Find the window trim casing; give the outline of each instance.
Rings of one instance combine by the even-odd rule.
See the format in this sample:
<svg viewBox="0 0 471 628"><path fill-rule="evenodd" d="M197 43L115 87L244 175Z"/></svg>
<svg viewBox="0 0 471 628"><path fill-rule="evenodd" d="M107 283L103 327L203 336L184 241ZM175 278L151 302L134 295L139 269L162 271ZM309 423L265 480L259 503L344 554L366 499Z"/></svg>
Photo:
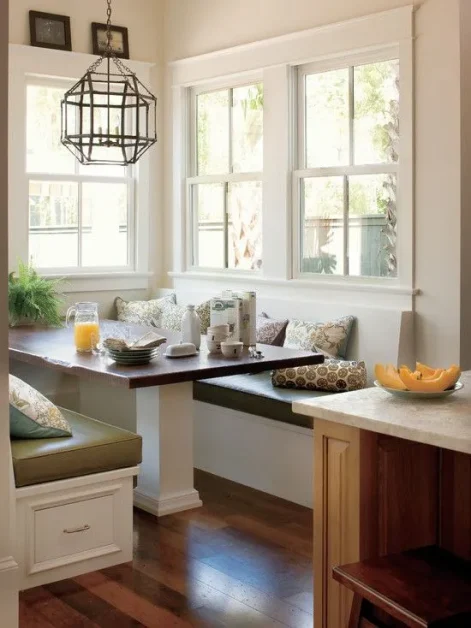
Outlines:
<svg viewBox="0 0 471 628"><path fill-rule="evenodd" d="M9 269L15 270L19 259L27 260L29 220L28 201L28 180L31 173L26 173L26 87L28 79L32 82L38 77L40 81L47 79L47 84L63 84L63 80L74 81L97 57L84 53L33 48L23 45L9 44L9 93L10 102L9 123ZM134 219L130 225L134 232L131 254L135 261L133 269L120 267L87 267L78 272L71 268L46 269L41 275L48 277L63 277L68 280L63 292L83 292L111 289L115 290L146 289L153 274L150 270L149 248L150 200L155 193L151 185L149 156L144 156L139 162L132 191L134 202ZM152 63L129 60L128 65L146 83L150 83ZM97 181L100 177L90 177L91 181ZM112 177L114 183L120 179ZM46 173L39 173L39 178Z"/></svg>
<svg viewBox="0 0 471 628"><path fill-rule="evenodd" d="M197 99L199 95L225 89L233 89L257 83L263 83L263 75L259 72L252 72L238 77L225 77L218 80L191 86L186 89L188 122L186 126L187 130L187 148L186 163L184 175L185 185L184 205L185 227L185 258L184 267L187 272L195 272L212 273L223 276L231 275L252 277L262 275L262 269L252 270L230 268L227 264L227 251L228 245L225 232L224 250L225 268L204 267L193 263L194 257L196 235L195 230L195 217L193 211L193 185L208 183L219 183L225 185L225 223L227 223L227 187L229 183L249 181L262 181L262 217L263 215L263 171L253 172L230 173L218 175L200 175L196 172L198 167L197 146ZM232 164L232 155L229 151L229 163ZM262 257L263 255L263 238L262 240ZM230 123L229 134L232 128ZM229 141L229 149L231 146L231 141Z"/></svg>
<svg viewBox="0 0 471 628"><path fill-rule="evenodd" d="M186 261L187 252L182 244L186 241L185 188L181 181L187 148L185 144L189 87L242 77L261 71L267 104L269 88L276 98L264 112L264 129L270 126L270 136L264 131L264 156L276 147L278 153L272 164L264 159L264 180L270 179L271 188L264 187L264 201L271 196L271 214L263 217L275 220L278 228L268 241L264 230L264 257L262 276L253 279L268 285L309 285L317 288L318 297L328 299L337 291L336 297L365 290L377 295L378 303L382 303L382 295L399 294L414 296L418 291L414 284L414 90L414 5L398 8L254 42L171 62L173 143L172 181L170 198L173 216L173 266L169 276L176 279L204 277L222 285L223 274L211 271L207 273L188 271ZM296 116L289 117L287 112L296 109L293 100L295 67L312 62L327 62L355 54L381 50L398 45L401 68L401 130L400 151L402 166L400 188L401 220L398 227L398 238L401 242L399 271L397 279L314 275L311 279L297 279L293 276L291 244L292 218L292 166L296 156L292 140L294 133L288 138L288 129ZM267 251L271 241L273 253Z"/></svg>
<svg viewBox="0 0 471 628"><path fill-rule="evenodd" d="M402 112L404 82L402 78L402 65L404 61L400 43L386 45L372 50L348 53L329 59L324 59L297 66L294 70L297 94L296 99L296 132L293 145L295 153L294 159L295 166L292 173L292 279L313 280L323 282L342 281L380 285L386 282L390 285L412 285L412 279L405 266L412 265L412 259L407 254L406 245L402 246L404 236L405 226L401 225L403 218L409 223L411 219L413 199L406 189L403 194L401 187L403 181L407 181L407 174L404 169L410 166L403 166L402 151L404 141L402 135L402 125L407 114ZM301 186L304 178L323 176L347 176L378 173L376 174L392 173L397 175L397 202L400 209L397 227L397 236L398 268L396 277L382 277L341 275L326 275L301 271L302 239L303 235ZM397 163L372 164L311 168L305 166L305 147L304 142L306 131L304 92L304 80L307 75L325 72L395 59L398 59L400 68L399 81L399 92L400 106L399 115L400 133L399 140L400 144L399 159ZM401 204L409 197L409 206ZM350 141L350 151L354 147Z"/></svg>

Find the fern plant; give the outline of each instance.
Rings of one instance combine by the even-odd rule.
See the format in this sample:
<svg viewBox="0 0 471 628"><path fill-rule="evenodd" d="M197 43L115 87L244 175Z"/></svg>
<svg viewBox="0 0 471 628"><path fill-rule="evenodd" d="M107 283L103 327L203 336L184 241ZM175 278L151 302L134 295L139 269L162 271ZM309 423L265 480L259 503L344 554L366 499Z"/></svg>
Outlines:
<svg viewBox="0 0 471 628"><path fill-rule="evenodd" d="M62 325L60 311L63 301L62 296L58 290L63 280L51 280L41 277L32 266L20 262L17 275L13 272L9 274L8 283L9 323L13 326L27 322L39 323L58 327Z"/></svg>

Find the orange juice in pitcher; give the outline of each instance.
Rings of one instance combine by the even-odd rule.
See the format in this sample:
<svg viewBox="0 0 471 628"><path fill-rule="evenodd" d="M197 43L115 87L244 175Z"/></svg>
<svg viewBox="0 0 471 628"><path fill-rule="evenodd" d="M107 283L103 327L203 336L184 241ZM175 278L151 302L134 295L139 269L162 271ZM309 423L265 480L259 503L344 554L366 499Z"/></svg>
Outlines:
<svg viewBox="0 0 471 628"><path fill-rule="evenodd" d="M92 352L96 347L100 339L100 333L98 311L98 307L97 303L87 302L81 302L68 309L67 316L67 325L71 316L75 314L74 333L74 340L76 348L78 352Z"/></svg>

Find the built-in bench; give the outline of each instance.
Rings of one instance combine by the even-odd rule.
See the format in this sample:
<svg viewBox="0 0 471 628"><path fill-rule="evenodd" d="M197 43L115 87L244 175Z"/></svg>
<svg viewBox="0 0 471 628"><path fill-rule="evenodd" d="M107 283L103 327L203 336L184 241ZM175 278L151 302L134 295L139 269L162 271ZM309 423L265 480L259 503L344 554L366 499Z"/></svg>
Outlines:
<svg viewBox="0 0 471 628"><path fill-rule="evenodd" d="M199 381L194 384L194 400L254 415L304 428L312 428L312 420L308 417L292 412L292 403L301 399L324 396L332 393L286 388L277 388L272 385L270 371L258 374L250 375L240 375Z"/></svg>
<svg viewBox="0 0 471 628"><path fill-rule="evenodd" d="M72 427L72 437L26 440L12 440L11 447L16 488L17 516L17 559L20 570L20 589L26 589L132 560L132 528L133 486L142 454L142 441L140 436L61 408L63 414Z"/></svg>

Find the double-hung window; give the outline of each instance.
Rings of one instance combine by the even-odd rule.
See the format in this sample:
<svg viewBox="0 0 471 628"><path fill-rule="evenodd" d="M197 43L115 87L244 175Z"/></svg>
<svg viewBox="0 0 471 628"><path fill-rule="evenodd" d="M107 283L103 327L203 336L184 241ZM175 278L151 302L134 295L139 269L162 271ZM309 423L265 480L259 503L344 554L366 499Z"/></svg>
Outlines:
<svg viewBox="0 0 471 628"><path fill-rule="evenodd" d="M70 85L68 81L49 79L37 79L30 78L26 85L27 115L26 150L26 173L28 185L29 209L28 238L29 258L38 269L50 271L62 271L70 274L103 271L134 270L134 201L135 175L133 167L105 166L82 166L60 142L61 130L61 98Z"/></svg>
<svg viewBox="0 0 471 628"><path fill-rule="evenodd" d="M384 55L379 58L359 58L350 63L323 66L312 64L298 68L298 133L297 168L294 174L295 198L295 270L302 275L309 273L364 277L396 277L398 260L396 247L398 212L397 195L399 159L399 60Z"/></svg>
<svg viewBox="0 0 471 628"><path fill-rule="evenodd" d="M190 266L198 269L256 271L262 266L262 183L263 161L263 84L255 82L221 89L191 89L191 107L189 176L187 180L188 234Z"/></svg>

